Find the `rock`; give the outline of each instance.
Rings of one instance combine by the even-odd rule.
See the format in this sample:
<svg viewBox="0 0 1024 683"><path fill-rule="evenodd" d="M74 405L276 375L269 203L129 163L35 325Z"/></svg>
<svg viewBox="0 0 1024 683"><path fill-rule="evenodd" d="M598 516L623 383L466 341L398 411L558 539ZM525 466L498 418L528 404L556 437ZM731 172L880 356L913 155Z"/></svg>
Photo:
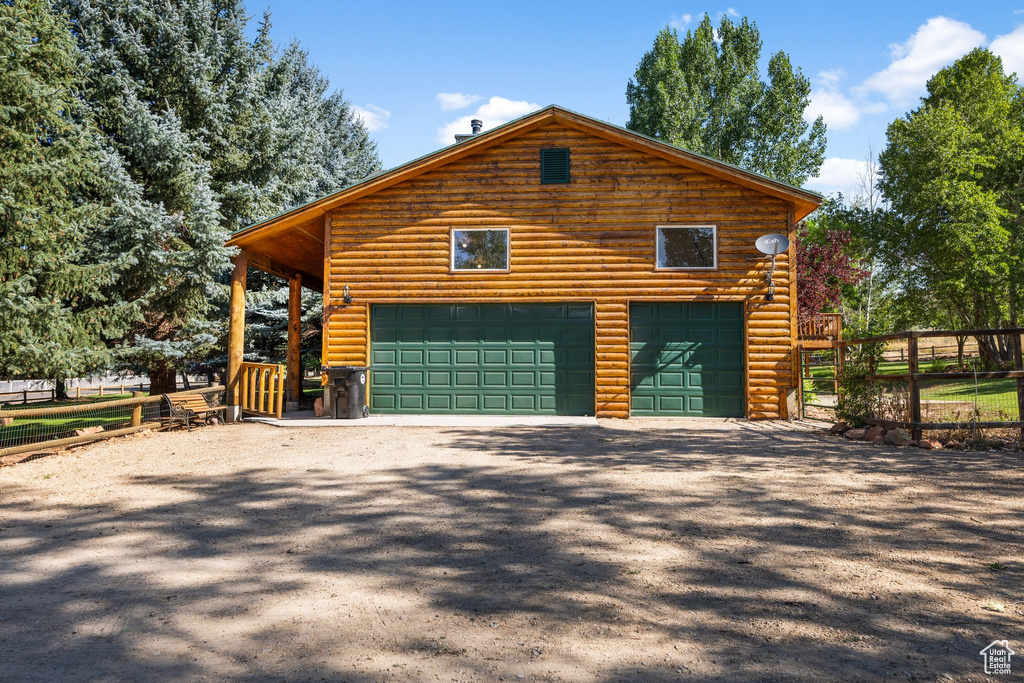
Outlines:
<svg viewBox="0 0 1024 683"><path fill-rule="evenodd" d="M943 448L942 443L937 440L927 438L923 438L917 442L918 447L926 450L941 449Z"/></svg>
<svg viewBox="0 0 1024 683"><path fill-rule="evenodd" d="M905 430L901 428L896 428L887 432L885 438L885 442L890 445L905 446L911 442L910 434Z"/></svg>
<svg viewBox="0 0 1024 683"><path fill-rule="evenodd" d="M883 435L879 435L870 440L872 443L877 444L884 444L885 442L885 438Z"/></svg>
<svg viewBox="0 0 1024 683"><path fill-rule="evenodd" d="M877 437L884 437L886 431L884 427L878 426L873 426L868 428L865 434L865 439L869 441L873 441Z"/></svg>
<svg viewBox="0 0 1024 683"><path fill-rule="evenodd" d="M950 440L945 444L945 448L950 449L961 449L961 444L954 440Z"/></svg>
<svg viewBox="0 0 1024 683"><path fill-rule="evenodd" d="M862 428L856 429L851 429L845 432L845 437L851 440L864 440L866 435L866 430Z"/></svg>
<svg viewBox="0 0 1024 683"><path fill-rule="evenodd" d="M850 429L849 425L845 422L838 422L830 428L828 433L831 435L839 435L843 434Z"/></svg>
<svg viewBox="0 0 1024 683"><path fill-rule="evenodd" d="M103 426L91 426L93 427L88 427L77 429L73 432L75 436L82 436L99 433L104 431Z"/></svg>
<svg viewBox="0 0 1024 683"><path fill-rule="evenodd" d="M314 403L314 413L316 417L324 417L323 397L318 397Z"/></svg>

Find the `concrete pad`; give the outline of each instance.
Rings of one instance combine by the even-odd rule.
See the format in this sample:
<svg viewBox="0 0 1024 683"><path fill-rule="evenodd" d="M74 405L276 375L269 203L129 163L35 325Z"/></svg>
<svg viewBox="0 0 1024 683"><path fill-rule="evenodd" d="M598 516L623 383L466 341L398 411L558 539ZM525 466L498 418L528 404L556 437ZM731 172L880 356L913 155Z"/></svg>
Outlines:
<svg viewBox="0 0 1024 683"><path fill-rule="evenodd" d="M584 416L500 416L438 415L372 415L366 418L357 420L317 418L312 411L298 411L291 413L285 413L281 419L269 417L246 417L245 421L266 424L278 427L379 427L384 426L407 427L501 427L524 426L528 427L551 426L598 426L597 418Z"/></svg>

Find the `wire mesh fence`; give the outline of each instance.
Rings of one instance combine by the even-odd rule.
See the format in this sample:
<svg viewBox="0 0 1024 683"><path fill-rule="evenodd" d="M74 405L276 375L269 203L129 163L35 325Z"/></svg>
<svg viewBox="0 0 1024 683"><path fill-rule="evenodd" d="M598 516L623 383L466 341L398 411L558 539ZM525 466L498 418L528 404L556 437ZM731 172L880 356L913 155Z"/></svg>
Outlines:
<svg viewBox="0 0 1024 683"><path fill-rule="evenodd" d="M205 389L154 396L137 395L133 397L109 397L105 400L86 402L77 401L53 402L47 405L9 406L0 411L0 456L8 455L43 448L59 447L127 434L144 429L165 428L175 424L175 417L181 413L180 404L184 397L200 395L207 404L220 404L224 387L211 387Z"/></svg>
<svg viewBox="0 0 1024 683"><path fill-rule="evenodd" d="M1023 328L996 330L918 331L841 342L846 364L867 363L864 374L871 387L865 418L868 422L908 428L917 434L927 430L982 429L1024 430L1024 363L1021 347Z"/></svg>

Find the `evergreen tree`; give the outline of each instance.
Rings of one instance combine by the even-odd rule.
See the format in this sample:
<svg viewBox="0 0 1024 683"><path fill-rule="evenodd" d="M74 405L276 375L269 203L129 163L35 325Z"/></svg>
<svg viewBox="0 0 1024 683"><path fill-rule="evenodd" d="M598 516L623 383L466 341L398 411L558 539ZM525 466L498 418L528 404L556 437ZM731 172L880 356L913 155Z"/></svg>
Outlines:
<svg viewBox="0 0 1024 683"><path fill-rule="evenodd" d="M119 355L122 364L148 370L154 391L173 391L175 375L198 362L216 359L224 345L229 251L222 246L228 234L252 222L355 181L379 166L374 146L340 94L326 95L328 84L299 47L292 45L278 57L269 38L270 21L265 17L253 42L245 38L246 15L241 0L64 0L88 68L83 97L123 172L117 179L121 221L112 221L103 236L106 248L115 248L127 255L132 265L115 289L120 298L145 301L143 320L124 339Z"/></svg>
<svg viewBox="0 0 1024 683"><path fill-rule="evenodd" d="M627 128L669 143L798 186L811 176L816 176L824 158L826 126L820 116L810 125L802 119L809 102L810 84L799 68L794 69L784 51L773 54L768 63L768 82L761 81L757 64L763 47L756 25L745 18L737 24L724 15L716 32L707 13L699 25L681 41L673 28L660 30L651 49L643 57L627 87L626 96L631 111Z"/></svg>
<svg viewBox="0 0 1024 683"><path fill-rule="evenodd" d="M107 299L104 293L121 275L129 259L118 253L99 254L93 249L94 231L114 217L103 180L112 172L86 114L79 105L75 89L79 76L76 47L66 20L42 0L0 2L0 51L5 65L0 70L0 311L0 377L56 378L59 391L65 379L103 370L112 362L106 342L119 337L138 314L137 306Z"/></svg>

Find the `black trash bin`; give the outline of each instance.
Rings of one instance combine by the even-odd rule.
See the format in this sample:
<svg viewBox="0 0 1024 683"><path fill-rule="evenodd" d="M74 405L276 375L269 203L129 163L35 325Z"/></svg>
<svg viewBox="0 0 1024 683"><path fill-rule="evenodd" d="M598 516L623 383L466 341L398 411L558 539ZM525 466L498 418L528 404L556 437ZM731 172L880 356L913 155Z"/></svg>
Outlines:
<svg viewBox="0 0 1024 683"><path fill-rule="evenodd" d="M327 408L335 419L361 419L369 416L369 410L366 399L367 368L356 366L344 366L324 369L328 376L328 388L332 405Z"/></svg>

